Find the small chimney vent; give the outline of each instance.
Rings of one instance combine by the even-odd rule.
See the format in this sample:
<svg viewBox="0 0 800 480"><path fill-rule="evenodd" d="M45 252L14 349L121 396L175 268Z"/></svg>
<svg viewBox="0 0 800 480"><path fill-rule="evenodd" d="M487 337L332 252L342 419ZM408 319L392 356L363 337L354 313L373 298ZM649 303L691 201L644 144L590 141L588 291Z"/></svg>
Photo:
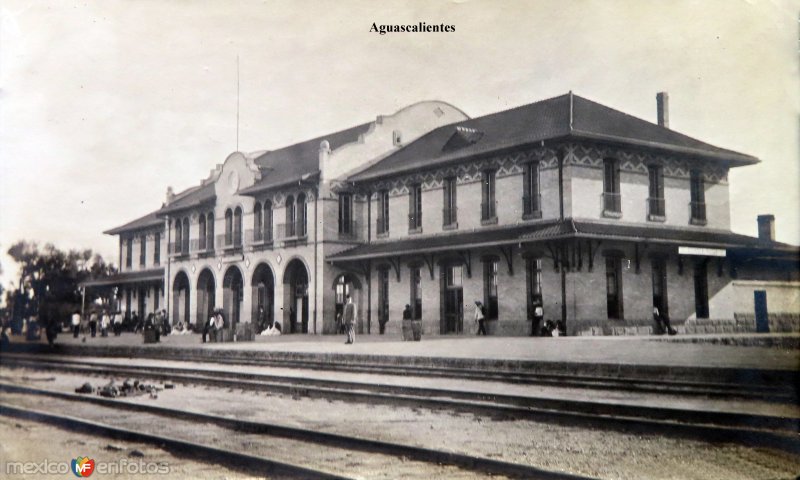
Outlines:
<svg viewBox="0 0 800 480"><path fill-rule="evenodd" d="M659 92L656 97L657 101L657 111L658 125L665 128L669 128L669 98L667 92Z"/></svg>
<svg viewBox="0 0 800 480"><path fill-rule="evenodd" d="M774 228L775 219L774 215L770 214L765 215L760 215L757 217L758 227L758 239L766 241L775 241L775 226Z"/></svg>

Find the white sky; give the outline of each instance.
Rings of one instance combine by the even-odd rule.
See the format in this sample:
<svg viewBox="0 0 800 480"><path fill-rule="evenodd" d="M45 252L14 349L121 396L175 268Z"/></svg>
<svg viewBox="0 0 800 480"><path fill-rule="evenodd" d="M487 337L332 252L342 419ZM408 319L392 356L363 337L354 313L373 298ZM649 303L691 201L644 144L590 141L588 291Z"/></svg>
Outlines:
<svg viewBox="0 0 800 480"><path fill-rule="evenodd" d="M236 56L241 58L241 108L240 151L272 149L367 121L423 99L447 100L474 117L572 91L621 111L655 121L655 92L669 91L671 128L716 145L754 155L763 160L759 166L734 169L730 176L733 231L756 235L756 214L775 213L778 240L800 242L799 204L800 160L800 92L798 80L798 2L774 0L622 1L416 1L394 2L350 1L82 1L3 0L0 7L0 244L4 285L14 278L15 269L5 252L17 239L33 239L66 248L91 248L116 263L117 239L101 233L160 207L168 184L179 190L194 185L236 148ZM381 25L420 22L456 25L456 33L415 33L379 35L368 32L373 21Z"/></svg>

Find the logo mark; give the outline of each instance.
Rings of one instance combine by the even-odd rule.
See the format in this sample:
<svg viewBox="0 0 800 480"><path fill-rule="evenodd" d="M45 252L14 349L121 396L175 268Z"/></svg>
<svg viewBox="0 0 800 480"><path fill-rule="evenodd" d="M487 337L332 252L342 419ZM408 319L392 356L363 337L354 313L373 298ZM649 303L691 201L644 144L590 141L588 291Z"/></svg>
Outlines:
<svg viewBox="0 0 800 480"><path fill-rule="evenodd" d="M71 461L71 469L75 476L80 478L83 477L88 477L94 472L95 466L95 461L87 457L78 457Z"/></svg>

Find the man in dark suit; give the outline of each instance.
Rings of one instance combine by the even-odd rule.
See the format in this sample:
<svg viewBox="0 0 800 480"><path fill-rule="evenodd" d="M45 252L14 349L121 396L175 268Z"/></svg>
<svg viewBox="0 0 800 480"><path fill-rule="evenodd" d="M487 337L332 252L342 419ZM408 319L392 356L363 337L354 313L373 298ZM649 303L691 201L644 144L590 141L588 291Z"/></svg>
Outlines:
<svg viewBox="0 0 800 480"><path fill-rule="evenodd" d="M343 321L347 330L347 340L344 344L353 344L355 335L354 331L354 327L356 316L355 305L353 304L351 296L347 294L347 302L344 308L343 317Z"/></svg>

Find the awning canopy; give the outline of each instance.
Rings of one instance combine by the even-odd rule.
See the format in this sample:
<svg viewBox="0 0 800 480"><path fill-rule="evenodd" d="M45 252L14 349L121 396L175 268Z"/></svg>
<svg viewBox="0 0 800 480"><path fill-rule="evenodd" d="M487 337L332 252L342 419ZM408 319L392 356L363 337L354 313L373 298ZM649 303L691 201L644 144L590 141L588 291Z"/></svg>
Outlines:
<svg viewBox="0 0 800 480"><path fill-rule="evenodd" d="M159 283L163 283L164 275L164 268L152 269L120 273L107 277L88 280L80 284L81 287L92 287L115 286L120 286L128 284Z"/></svg>

